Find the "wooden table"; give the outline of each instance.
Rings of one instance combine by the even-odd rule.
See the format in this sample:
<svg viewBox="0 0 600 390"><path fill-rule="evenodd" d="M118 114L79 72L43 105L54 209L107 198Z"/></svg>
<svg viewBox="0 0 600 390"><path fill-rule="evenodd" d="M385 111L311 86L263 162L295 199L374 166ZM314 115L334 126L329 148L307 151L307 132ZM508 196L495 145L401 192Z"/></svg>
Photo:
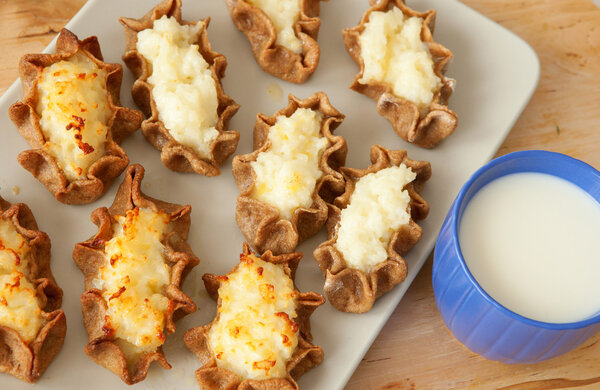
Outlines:
<svg viewBox="0 0 600 390"><path fill-rule="evenodd" d="M466 4L521 36L534 48L541 60L541 78L535 94L497 154L502 155L513 151L537 148L561 152L583 160L600 169L600 10L590 0L461 0ZM454 339L443 323L435 305L431 282L431 259L429 259L349 382L346 389L445 389L449 388L518 389L600 388L600 334L567 355L534 365L507 365L488 361L470 352ZM0 49L0 95L17 77L18 58L23 54L40 51L86 1L82 0L0 0Z"/></svg>

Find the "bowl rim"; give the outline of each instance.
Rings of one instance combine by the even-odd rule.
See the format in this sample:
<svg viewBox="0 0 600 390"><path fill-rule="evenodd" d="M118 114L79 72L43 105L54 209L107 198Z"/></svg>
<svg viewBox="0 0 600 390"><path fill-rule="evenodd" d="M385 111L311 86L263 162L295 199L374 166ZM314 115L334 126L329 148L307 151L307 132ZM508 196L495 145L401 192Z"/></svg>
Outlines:
<svg viewBox="0 0 600 390"><path fill-rule="evenodd" d="M459 263L466 275L468 279L487 302L491 304L497 309L508 316L529 325L559 331L570 329L579 329L600 323L600 313L594 316L581 321L562 323L553 323L536 320L523 316L505 307L489 295L480 285L471 273L464 259L458 237L458 231L459 211L464 201L465 196L476 181L486 172L493 168L509 161L526 157L528 158L558 160L574 165L600 180L600 172L590 165L582 161L561 153L542 150L524 150L510 153L492 160L481 167L465 182L458 194L451 212L452 220L452 238L456 244ZM549 172L524 169L496 177L492 181L509 174L531 172L551 175L570 182L580 188L587 193L600 204L600 195L595 195L580 186L575 182L567 178L561 177L552 173L557 170L549 166Z"/></svg>

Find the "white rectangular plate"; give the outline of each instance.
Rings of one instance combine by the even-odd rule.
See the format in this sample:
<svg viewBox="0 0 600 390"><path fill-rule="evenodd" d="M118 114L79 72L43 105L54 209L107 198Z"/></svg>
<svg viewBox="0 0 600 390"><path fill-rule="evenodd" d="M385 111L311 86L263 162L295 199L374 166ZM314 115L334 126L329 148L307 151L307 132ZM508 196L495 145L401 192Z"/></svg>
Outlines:
<svg viewBox="0 0 600 390"><path fill-rule="evenodd" d="M253 59L247 40L233 25L223 0L184 0L183 15L187 21L212 17L208 33L214 49L226 55L229 65L223 82L225 91L242 106L231 122L231 128L240 130L241 138L237 153L249 153L252 147L252 130L257 112L271 114L286 105L288 92L304 99L316 91L325 91L334 106L347 116L336 132L347 139L349 147L347 166L365 168L369 162L369 149L372 144L380 144L390 149L408 149L410 159L431 161L433 173L422 194L432 207L428 218L420 223L424 232L422 239L407 256L409 270L407 280L378 301L370 312L360 315L339 313L327 303L317 310L312 318L313 341L325 350L325 361L299 380L300 388L329 390L342 388L417 274L432 249L446 213L463 182L496 151L531 96L539 77L539 61L525 41L455 0L413 0L409 5L419 10L438 9L435 39L451 49L455 57L447 75L458 80L449 106L459 115L459 127L453 135L433 150L425 150L406 143L396 135L388 122L378 115L373 100L348 89L358 69L345 50L340 30L356 25L369 3L365 0L337 0L321 4L321 59L317 72L302 86L281 81L261 71ZM206 295L201 279L203 273L225 274L237 263L243 240L234 219L235 201L238 191L231 174L231 159L224 165L220 176L213 178L171 172L162 165L157 151L138 132L123 143L132 163L140 163L147 169L143 188L151 196L171 202L193 205L192 224L189 241L201 263L188 277L183 289L198 304L198 312L178 322L176 334L168 336L164 351L174 369L151 368L148 378L134 387L153 389L195 389L194 371L201 365L183 344L182 337L187 329L211 322L217 307ZM58 203L47 190L16 162L17 153L29 147L6 116L9 105L21 98L21 88L17 81L0 100L0 195L12 202L25 202L32 208L41 229L48 233L52 241L52 267L58 283L64 290L63 306L68 320L67 338L62 349L36 387L40 389L84 388L88 390L126 389L120 379L88 358L83 351L87 338L82 322L79 297L83 289L83 276L70 258L74 244L87 239L97 231L88 217L94 208L111 205L119 179L100 200L86 206L69 206ZM119 16L140 17L160 0L90 0L67 26L81 38L97 34L106 62L120 62L125 43L123 30L118 21ZM322 291L323 279L311 253L326 238L323 231L297 248L305 255L296 277L300 291ZM126 68L121 96L124 106L134 107L130 94L132 75ZM0 389L31 389L27 385L7 375L0 375ZM276 84L284 91L282 98L270 92ZM14 186L21 188L17 196L12 191Z"/></svg>

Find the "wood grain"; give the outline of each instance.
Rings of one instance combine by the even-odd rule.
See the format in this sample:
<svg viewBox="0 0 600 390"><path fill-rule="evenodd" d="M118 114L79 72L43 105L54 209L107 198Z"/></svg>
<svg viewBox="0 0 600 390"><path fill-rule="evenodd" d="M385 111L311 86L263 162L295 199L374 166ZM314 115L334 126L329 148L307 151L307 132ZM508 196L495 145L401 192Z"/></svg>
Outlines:
<svg viewBox="0 0 600 390"><path fill-rule="evenodd" d="M497 154L502 155L513 151L538 148L566 153L600 168L600 84L600 10L587 0L462 0L466 4L522 37L535 49L541 61L541 78L535 94ZM565 388L600 389L600 336L595 337L567 355L534 365L507 365L488 361L470 352L454 339L443 323L435 305L431 283L431 259L429 259L347 385L348 390L382 389L560 389ZM0 0L0 48L0 95L16 79L18 60L21 55L42 50L85 2L81 0Z"/></svg>

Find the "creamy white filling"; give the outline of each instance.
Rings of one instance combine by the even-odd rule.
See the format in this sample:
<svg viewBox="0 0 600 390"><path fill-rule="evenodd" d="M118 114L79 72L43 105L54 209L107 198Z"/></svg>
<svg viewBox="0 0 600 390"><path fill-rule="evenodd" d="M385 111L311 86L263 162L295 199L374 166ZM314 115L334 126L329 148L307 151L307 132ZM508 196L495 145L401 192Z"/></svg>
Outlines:
<svg viewBox="0 0 600 390"><path fill-rule="evenodd" d="M136 208L128 211L125 216L115 216L116 221L113 225L114 237L105 243L105 264L100 268L98 276L92 282L92 287L101 290L108 307L106 325L115 331L115 336L131 344L139 352L153 350L163 344L165 337L163 332L165 313L169 309L170 299L165 295L165 289L170 281L170 268L164 257L165 248L161 241L168 228L169 216L161 211L157 213L149 209Z"/></svg>
<svg viewBox="0 0 600 390"><path fill-rule="evenodd" d="M0 218L0 325L8 327L18 332L22 339L27 343L33 340L37 335L44 322L41 316L41 310L40 303L37 297L35 287L25 276L28 268L28 257L31 249L24 238L18 233L10 220Z"/></svg>
<svg viewBox="0 0 600 390"><path fill-rule="evenodd" d="M180 25L175 18L164 16L154 22L153 28L144 30L138 33L136 47L139 52L151 65L151 75L147 80L152 86L152 95L159 113L159 119L176 141L191 148L202 158L210 159L212 146L219 133L215 128L218 118L217 110L218 102L215 80L208 64L199 51L198 45L193 43L197 40L204 24L203 20L194 25Z"/></svg>
<svg viewBox="0 0 600 390"><path fill-rule="evenodd" d="M298 343L298 327L293 321L296 317L297 297L292 280L285 273L281 267L264 261L253 255L242 257L240 264L232 273L220 278L218 317L208 333L209 346L216 357L217 366L230 370L244 379L264 379L286 377L286 366Z"/></svg>
<svg viewBox="0 0 600 390"><path fill-rule="evenodd" d="M397 167L393 166L364 176L357 182L347 207L341 211L341 217L337 227L338 236L335 246L343 255L348 267L357 269L367 272L375 265L387 259L387 246L393 233L403 225L408 224L410 217L410 195L404 187L416 178L416 174L403 164Z"/></svg>
<svg viewBox="0 0 600 390"><path fill-rule="evenodd" d="M302 41L296 35L294 28L294 24L298 21L300 14L300 0L245 0L250 4L263 10L267 16L271 19L276 30L277 36L276 43L296 53L302 53Z"/></svg>
<svg viewBox="0 0 600 390"><path fill-rule="evenodd" d="M106 87L106 72L89 59L84 53L78 52L67 60L60 61L43 69L37 83L38 100L35 111L40 118L40 126L45 139L44 149L54 158L68 180L72 181L86 178L90 166L105 154L105 146L108 127L112 112L109 106L109 96Z"/></svg>
<svg viewBox="0 0 600 390"><path fill-rule="evenodd" d="M426 111L433 99L434 94L441 88L441 79L435 75L433 58L426 44L422 42L420 35L424 19L417 17L407 18L399 8L395 7L387 12L374 12L370 14L369 21L365 25L364 31L360 34L359 41L364 69L363 75L359 82L365 84L372 82L382 82L390 85L395 95L402 97L416 104L422 114Z"/></svg>
<svg viewBox="0 0 600 390"><path fill-rule="evenodd" d="M320 112L309 109L299 108L290 117L278 116L276 122L269 130L268 140L271 145L266 151L259 153L256 160L250 163L256 175L255 185L251 197L276 207L279 211L282 218L290 219L295 209L302 207L309 207L312 203L312 196L317 182L323 174L319 166L320 159L329 142L326 137L321 136L320 132L323 116Z"/></svg>

